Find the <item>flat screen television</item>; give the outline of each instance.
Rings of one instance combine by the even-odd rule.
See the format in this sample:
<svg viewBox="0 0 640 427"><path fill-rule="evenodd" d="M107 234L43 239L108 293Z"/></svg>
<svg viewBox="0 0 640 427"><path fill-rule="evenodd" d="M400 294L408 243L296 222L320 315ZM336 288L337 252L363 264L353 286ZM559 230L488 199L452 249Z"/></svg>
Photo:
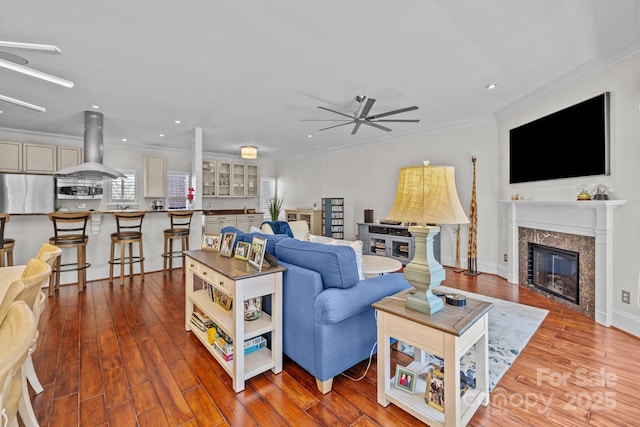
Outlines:
<svg viewBox="0 0 640 427"><path fill-rule="evenodd" d="M520 126L510 130L509 159L510 183L518 183L587 176L610 175L610 142L609 91L597 96Z"/></svg>

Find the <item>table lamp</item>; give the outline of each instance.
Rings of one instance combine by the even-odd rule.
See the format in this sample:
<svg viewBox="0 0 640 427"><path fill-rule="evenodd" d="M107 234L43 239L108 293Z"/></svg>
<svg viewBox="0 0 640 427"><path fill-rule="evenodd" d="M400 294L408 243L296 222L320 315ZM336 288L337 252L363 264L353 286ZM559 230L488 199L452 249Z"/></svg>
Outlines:
<svg viewBox="0 0 640 427"><path fill-rule="evenodd" d="M406 302L406 307L431 315L444 308L443 301L431 292L445 279L446 273L445 269L435 258L433 250L433 240L440 230L439 226L430 224L461 224L469 222L459 200L455 184L455 168L450 166L430 166L428 162L424 162L424 166L406 167L400 170L396 197L393 205L386 219L417 224L409 227L409 231L415 239L414 257L405 267L403 276L419 291L414 295L409 296Z"/></svg>

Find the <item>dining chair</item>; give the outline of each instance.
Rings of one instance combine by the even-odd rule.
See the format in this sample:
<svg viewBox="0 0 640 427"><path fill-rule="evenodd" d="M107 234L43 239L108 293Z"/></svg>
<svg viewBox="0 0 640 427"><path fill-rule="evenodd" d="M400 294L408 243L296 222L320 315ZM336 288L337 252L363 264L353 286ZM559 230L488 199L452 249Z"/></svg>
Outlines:
<svg viewBox="0 0 640 427"><path fill-rule="evenodd" d="M9 306L4 320L0 325L0 405L6 426L18 426L18 414L24 426L38 426L28 394L23 386L25 382L24 362L28 356L29 351L37 336L36 320L30 307L23 301L15 301Z"/></svg>
<svg viewBox="0 0 640 427"><path fill-rule="evenodd" d="M61 255L63 249L50 243L43 243L40 248L35 258L37 258L51 266L53 272L55 264ZM54 291L53 287L51 283L51 276L47 282L48 290L49 295L53 295ZM44 309L44 306L41 308Z"/></svg>

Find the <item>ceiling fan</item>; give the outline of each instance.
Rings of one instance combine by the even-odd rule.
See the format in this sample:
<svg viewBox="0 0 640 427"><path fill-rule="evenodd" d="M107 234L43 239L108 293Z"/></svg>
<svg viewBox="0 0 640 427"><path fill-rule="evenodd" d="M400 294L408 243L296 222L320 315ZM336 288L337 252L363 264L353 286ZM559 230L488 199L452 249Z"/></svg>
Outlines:
<svg viewBox="0 0 640 427"><path fill-rule="evenodd" d="M57 47L52 45L25 43L6 41L0 41L0 67L14 71L66 87L70 88L74 86L74 82L25 66L29 61L18 55L5 51L7 50L16 49L34 53L39 53L60 54L61 50ZM37 111L41 112L45 112L46 108L4 95L0 95L0 100Z"/></svg>
<svg viewBox="0 0 640 427"><path fill-rule="evenodd" d="M380 119L384 117L418 109L418 106L412 106L377 114L369 115L370 112L376 100L365 96L356 96L355 100L359 103L359 107L353 115L348 114L320 106L318 108L344 116L349 118L349 120L341 119L310 119L302 121L344 121L344 123L327 127L319 130L322 131L345 125L354 124L351 134L356 134L361 124L364 124L388 132L393 130L377 123L384 122L399 122L416 123L420 121L419 119Z"/></svg>

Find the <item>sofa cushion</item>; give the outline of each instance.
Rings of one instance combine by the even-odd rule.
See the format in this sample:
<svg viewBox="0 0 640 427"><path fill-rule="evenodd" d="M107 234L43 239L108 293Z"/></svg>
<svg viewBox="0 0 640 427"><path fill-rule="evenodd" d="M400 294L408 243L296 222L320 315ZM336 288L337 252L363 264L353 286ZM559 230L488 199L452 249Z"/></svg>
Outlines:
<svg viewBox="0 0 640 427"><path fill-rule="evenodd" d="M333 245L345 246L349 246L353 248L355 252L356 256L356 262L358 271L359 279L364 280L365 279L363 267L363 242L360 240L351 241L338 239L334 239L330 237L322 236L318 236L310 234L308 236L308 240L312 242Z"/></svg>
<svg viewBox="0 0 640 427"><path fill-rule="evenodd" d="M359 279L356 262L355 252L352 247L320 244L288 238L276 241L276 256L279 260L312 270L317 272L321 275L324 287L349 288L358 283Z"/></svg>

